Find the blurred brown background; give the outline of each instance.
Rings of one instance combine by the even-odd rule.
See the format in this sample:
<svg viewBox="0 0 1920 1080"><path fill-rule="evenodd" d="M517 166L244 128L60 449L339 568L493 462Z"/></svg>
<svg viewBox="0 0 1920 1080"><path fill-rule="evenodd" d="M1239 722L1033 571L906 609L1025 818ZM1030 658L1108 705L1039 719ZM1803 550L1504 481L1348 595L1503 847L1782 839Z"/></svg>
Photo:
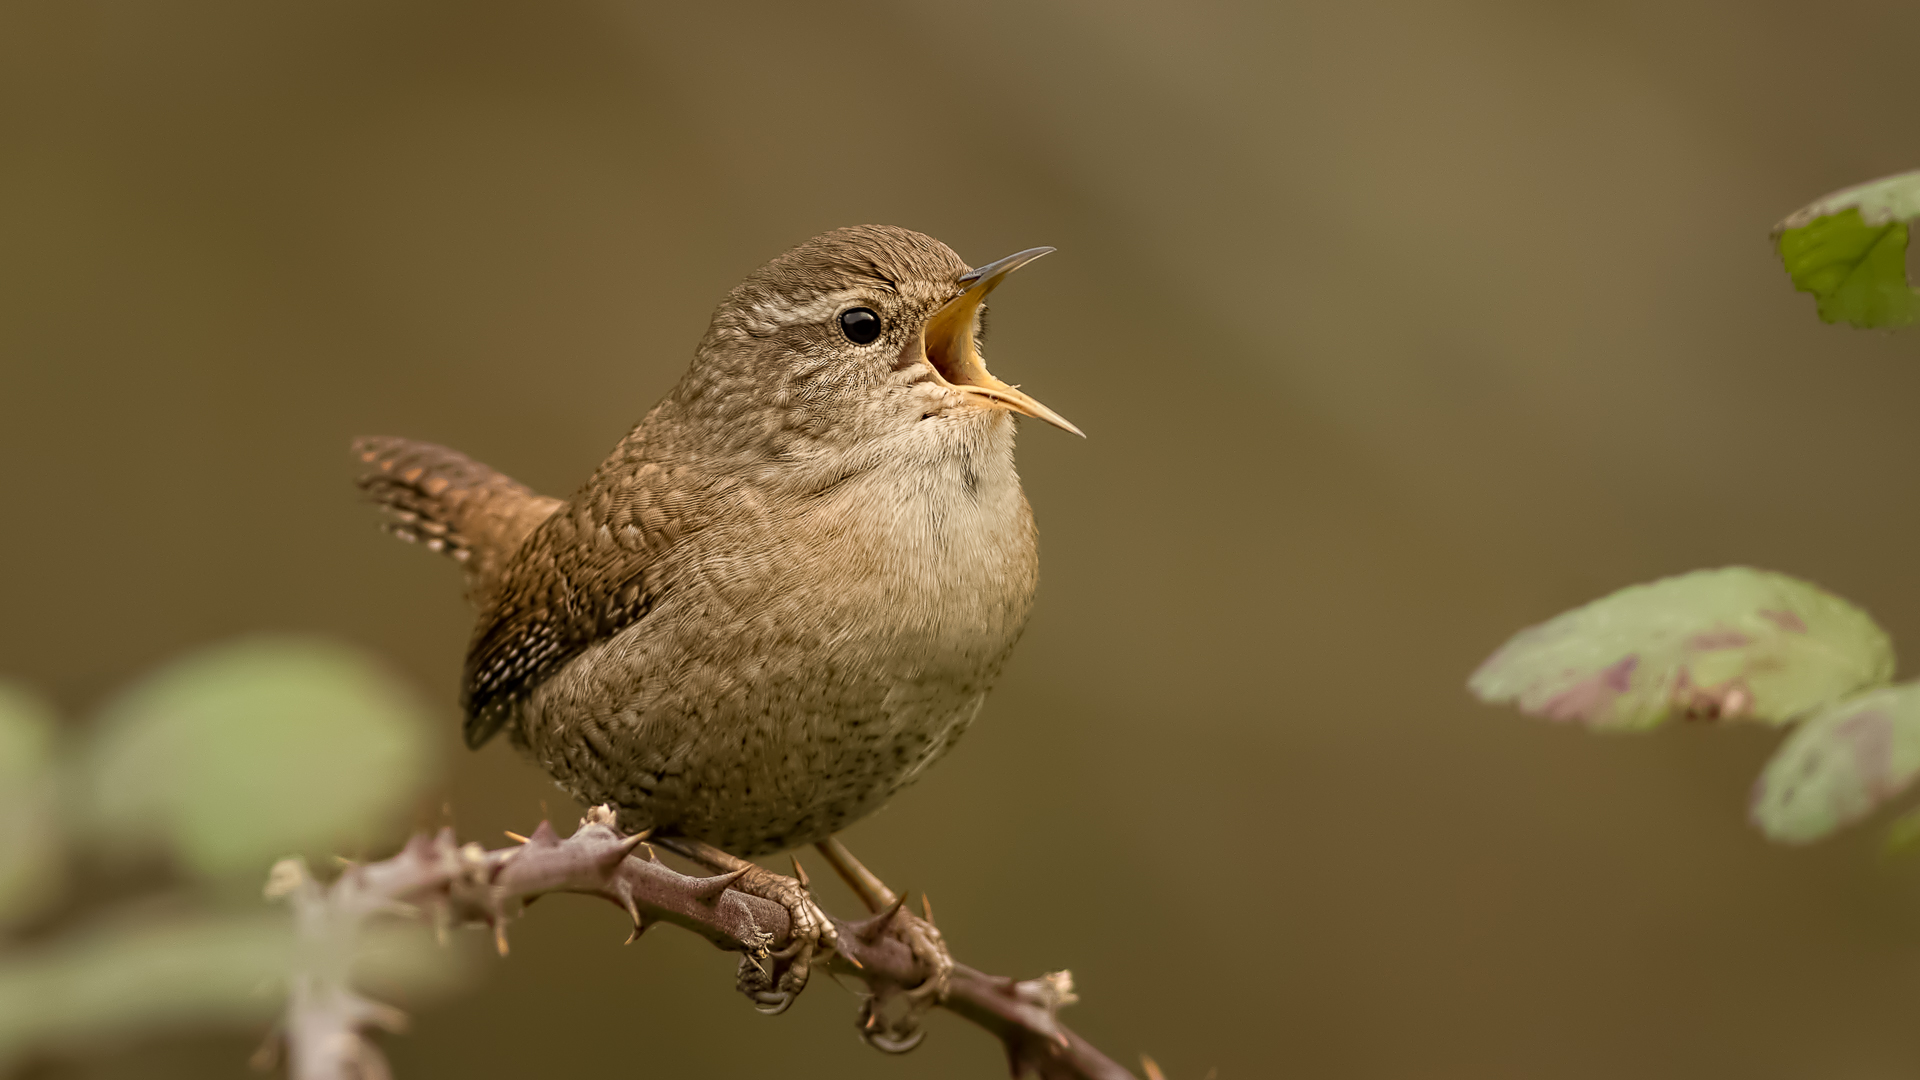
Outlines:
<svg viewBox="0 0 1920 1080"><path fill-rule="evenodd" d="M1044 536L1044 582L1036 618L979 727L926 779L848 839L894 885L928 890L960 958L1008 974L1072 967L1085 998L1068 1019L1116 1056L1149 1050L1176 1076L1881 1078L1920 1070L1920 874L1880 858L1870 829L1809 851L1770 847L1743 823L1745 792L1774 739L1763 731L1692 729L1605 740L1474 705L1461 684L1507 633L1622 584L1737 561L1805 575L1865 604L1911 649L1920 639L1915 543L1920 340L1822 327L1771 258L1768 226L1819 193L1916 164L1911 4L1368 2L589 3L10 0L0 6L0 598L0 664L78 709L184 647L257 628L323 629L382 651L440 701L453 819L474 838L577 811L504 745L460 751L453 698L468 622L452 566L382 537L352 491L345 442L358 433L404 433L457 446L548 492L566 493L679 374L718 297L759 262L827 227L876 220L934 233L975 264L1036 243L1062 249L996 297L993 364L1087 429L1087 442L1029 424L1020 460ZM618 911L564 898L540 905L470 995L417 1008L415 1033L389 1042L399 1076L994 1077L996 1044L946 1016L910 1059L884 1059L855 1040L852 995L822 979L787 1017L762 1019L731 991L732 959L669 929L623 951ZM141 1042L70 1067L85 1076L243 1076L252 1035Z"/></svg>

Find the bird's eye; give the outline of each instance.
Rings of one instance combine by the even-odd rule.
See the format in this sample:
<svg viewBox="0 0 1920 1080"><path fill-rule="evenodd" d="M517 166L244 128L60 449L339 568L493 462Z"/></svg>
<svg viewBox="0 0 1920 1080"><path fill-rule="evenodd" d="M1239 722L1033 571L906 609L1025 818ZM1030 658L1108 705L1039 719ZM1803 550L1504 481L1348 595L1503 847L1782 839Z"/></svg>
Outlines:
<svg viewBox="0 0 1920 1080"><path fill-rule="evenodd" d="M870 344L878 338L882 329L882 322L879 316L870 309L862 307L848 310L840 315L839 320L842 331L849 340L856 344L863 345Z"/></svg>

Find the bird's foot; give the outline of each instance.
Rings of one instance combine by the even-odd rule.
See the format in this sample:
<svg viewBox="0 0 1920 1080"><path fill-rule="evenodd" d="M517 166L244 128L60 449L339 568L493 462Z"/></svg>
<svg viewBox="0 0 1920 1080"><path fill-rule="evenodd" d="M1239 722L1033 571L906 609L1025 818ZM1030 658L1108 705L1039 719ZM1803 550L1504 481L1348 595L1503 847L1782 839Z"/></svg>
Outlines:
<svg viewBox="0 0 1920 1080"><path fill-rule="evenodd" d="M729 887L782 905L789 917L788 942L778 950L747 950L740 961L736 985L762 1013L775 1016L787 1009L807 985L813 965L824 962L837 946L837 934L831 921L812 900L806 875L795 860L796 878L778 874L701 842L672 836L655 842L718 872L744 871Z"/></svg>
<svg viewBox="0 0 1920 1080"><path fill-rule="evenodd" d="M916 1047L924 1037L923 1016L946 999L954 965L940 932L933 923L930 903L922 896L924 919L904 910L904 894L889 907L851 928L866 943L890 936L903 943L927 975L917 986L901 988L885 984L863 1002L858 1020L860 1035L870 1045L886 1053L904 1053Z"/></svg>
<svg viewBox="0 0 1920 1080"><path fill-rule="evenodd" d="M819 843L816 847L874 914L870 918L847 927L849 934L868 944L889 936L902 943L928 975L915 986L902 988L883 983L862 1005L858 1026L863 1039L880 1051L901 1054L916 1047L925 1035L920 1021L926 1012L945 1001L955 965L934 922L930 901L922 894L923 918L905 910L905 894L896 895L858 861L836 838Z"/></svg>
<svg viewBox="0 0 1920 1080"><path fill-rule="evenodd" d="M773 1016L785 1011L807 984L813 964L823 963L837 945L837 934L831 922L813 901L804 877L787 877L754 866L733 887L780 904L788 912L790 929L789 942L780 950L768 952L764 959L749 955L742 958L737 984L740 990L754 1000L759 1011Z"/></svg>

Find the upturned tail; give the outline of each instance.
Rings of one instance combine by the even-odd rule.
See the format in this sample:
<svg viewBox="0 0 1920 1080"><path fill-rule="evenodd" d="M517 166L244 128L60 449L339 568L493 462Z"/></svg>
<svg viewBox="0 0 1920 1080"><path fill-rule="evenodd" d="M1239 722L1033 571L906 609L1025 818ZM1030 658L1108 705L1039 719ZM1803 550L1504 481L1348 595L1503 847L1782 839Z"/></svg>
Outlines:
<svg viewBox="0 0 1920 1080"><path fill-rule="evenodd" d="M447 555L465 566L469 597L483 609L500 582L510 558L536 526L562 504L560 500L539 495L513 479L454 450L431 443L395 437L368 437L355 440L352 450L369 468L358 480L359 487L384 511L386 529L397 537Z"/></svg>

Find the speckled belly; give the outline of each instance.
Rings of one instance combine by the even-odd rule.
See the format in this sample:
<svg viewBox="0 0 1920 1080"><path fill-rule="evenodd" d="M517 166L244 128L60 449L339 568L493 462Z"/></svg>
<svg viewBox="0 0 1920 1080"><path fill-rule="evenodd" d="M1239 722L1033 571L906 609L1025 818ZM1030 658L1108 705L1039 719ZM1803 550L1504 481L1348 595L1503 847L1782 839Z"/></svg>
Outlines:
<svg viewBox="0 0 1920 1080"><path fill-rule="evenodd" d="M712 695L629 691L627 706L606 714L578 707L582 699L619 700L616 687L591 685L628 666L605 662L579 665L576 677L557 679L536 696L522 730L522 744L572 796L590 805L612 802L620 808L623 828L660 828L696 837L744 856L821 840L874 810L950 748L980 712L1000 657L969 672L946 671L884 681L849 678L841 666L823 658L794 677L765 670L721 673L694 664L687 681L716 688Z"/></svg>
<svg viewBox="0 0 1920 1080"><path fill-rule="evenodd" d="M922 462L911 477L879 474L835 488L830 498L694 533L656 569L661 600L638 624L592 645L533 693L520 724L519 740L568 792L590 804L614 802L626 827L674 830L746 856L820 840L877 808L952 746L973 719L1026 621L1036 581L1034 530L1007 456L999 470L970 478L961 462L931 470Z"/></svg>

